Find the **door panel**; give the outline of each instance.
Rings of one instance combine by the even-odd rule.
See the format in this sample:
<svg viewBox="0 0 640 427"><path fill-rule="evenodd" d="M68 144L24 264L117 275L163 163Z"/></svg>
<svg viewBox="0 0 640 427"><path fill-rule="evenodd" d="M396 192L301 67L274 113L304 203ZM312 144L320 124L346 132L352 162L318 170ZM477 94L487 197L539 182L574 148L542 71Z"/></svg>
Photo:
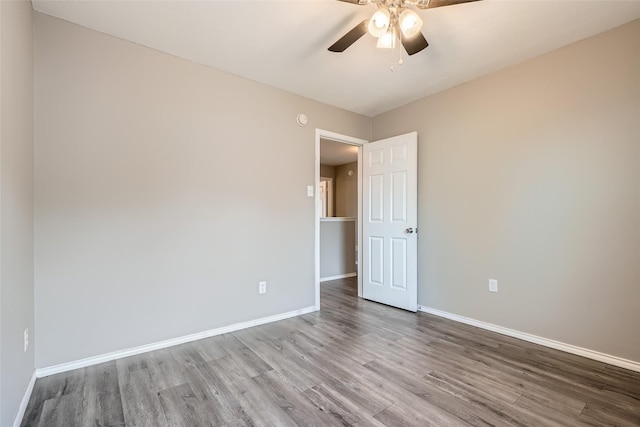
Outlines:
<svg viewBox="0 0 640 427"><path fill-rule="evenodd" d="M372 167L383 164L384 149L376 149L378 150L373 150L369 152L369 154L367 158L369 159L369 166Z"/></svg>
<svg viewBox="0 0 640 427"><path fill-rule="evenodd" d="M384 238L379 236L371 236L369 239L369 251L370 257L368 258L370 283L374 285L382 286L384 281Z"/></svg>
<svg viewBox="0 0 640 427"><path fill-rule="evenodd" d="M391 238L391 287L398 289L406 290L407 285L406 281L407 273L406 268L407 264L406 260L407 254L407 239Z"/></svg>
<svg viewBox="0 0 640 427"><path fill-rule="evenodd" d="M363 145L364 162L363 169L363 241L367 242L364 246L363 260L366 264L363 269L363 294L364 298L412 311L417 311L417 134L415 132Z"/></svg>
<svg viewBox="0 0 640 427"><path fill-rule="evenodd" d="M376 222L380 223L384 221L384 210L383 212L384 204L384 176L380 174L381 175L373 175L369 177L369 218L370 222Z"/></svg>
<svg viewBox="0 0 640 427"><path fill-rule="evenodd" d="M406 212L407 214L407 174L404 170L400 172L395 172L391 174L391 216L391 220L394 222L407 222Z"/></svg>

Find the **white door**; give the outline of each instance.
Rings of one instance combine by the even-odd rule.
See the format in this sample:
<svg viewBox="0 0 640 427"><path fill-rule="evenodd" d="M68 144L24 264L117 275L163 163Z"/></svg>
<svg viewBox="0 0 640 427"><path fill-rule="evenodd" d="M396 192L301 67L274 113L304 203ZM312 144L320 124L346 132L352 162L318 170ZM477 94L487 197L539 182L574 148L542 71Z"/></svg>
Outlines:
<svg viewBox="0 0 640 427"><path fill-rule="evenodd" d="M417 133L413 132L363 145L363 152L363 294L364 298L411 311L417 312Z"/></svg>

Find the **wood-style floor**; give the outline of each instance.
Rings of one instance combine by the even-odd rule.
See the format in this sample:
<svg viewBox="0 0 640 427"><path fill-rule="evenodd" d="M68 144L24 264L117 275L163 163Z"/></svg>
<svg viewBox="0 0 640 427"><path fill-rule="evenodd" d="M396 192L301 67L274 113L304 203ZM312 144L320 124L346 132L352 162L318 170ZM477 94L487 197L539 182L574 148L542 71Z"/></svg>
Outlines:
<svg viewBox="0 0 640 427"><path fill-rule="evenodd" d="M22 426L189 426L331 426L335 425L386 426L509 425L526 426L640 426L640 374L421 313L414 314L356 298L355 279L322 283L321 311L319 312L37 380Z"/></svg>

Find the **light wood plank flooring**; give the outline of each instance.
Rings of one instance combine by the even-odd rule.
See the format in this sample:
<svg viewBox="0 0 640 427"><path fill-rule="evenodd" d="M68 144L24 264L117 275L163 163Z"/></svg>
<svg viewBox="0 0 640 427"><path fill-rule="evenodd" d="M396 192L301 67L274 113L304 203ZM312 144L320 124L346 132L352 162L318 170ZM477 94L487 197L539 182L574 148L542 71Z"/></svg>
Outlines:
<svg viewBox="0 0 640 427"><path fill-rule="evenodd" d="M107 426L323 426L346 425L369 426L447 426L451 425L538 426L640 426L640 374L421 313L414 314L356 298L355 279L322 283L322 310L319 312L37 380L22 426L80 426L84 427Z"/></svg>

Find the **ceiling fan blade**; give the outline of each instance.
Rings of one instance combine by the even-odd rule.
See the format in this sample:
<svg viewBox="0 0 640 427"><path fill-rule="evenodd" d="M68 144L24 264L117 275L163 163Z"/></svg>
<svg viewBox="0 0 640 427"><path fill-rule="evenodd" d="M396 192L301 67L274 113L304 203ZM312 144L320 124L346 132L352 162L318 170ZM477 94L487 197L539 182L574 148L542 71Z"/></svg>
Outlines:
<svg viewBox="0 0 640 427"><path fill-rule="evenodd" d="M349 47L365 34L367 33L368 18L357 25L331 46L328 49L329 51L334 52L342 52Z"/></svg>
<svg viewBox="0 0 640 427"><path fill-rule="evenodd" d="M409 55L412 55L417 53L428 47L429 44L422 33L418 33L418 34L411 38L406 38L403 36L401 36L401 40L402 44Z"/></svg>
<svg viewBox="0 0 640 427"><path fill-rule="evenodd" d="M415 5L421 9L429 9L439 7L447 6L464 3L471 2L480 1L478 0L418 0ZM346 0L341 0L344 1Z"/></svg>

